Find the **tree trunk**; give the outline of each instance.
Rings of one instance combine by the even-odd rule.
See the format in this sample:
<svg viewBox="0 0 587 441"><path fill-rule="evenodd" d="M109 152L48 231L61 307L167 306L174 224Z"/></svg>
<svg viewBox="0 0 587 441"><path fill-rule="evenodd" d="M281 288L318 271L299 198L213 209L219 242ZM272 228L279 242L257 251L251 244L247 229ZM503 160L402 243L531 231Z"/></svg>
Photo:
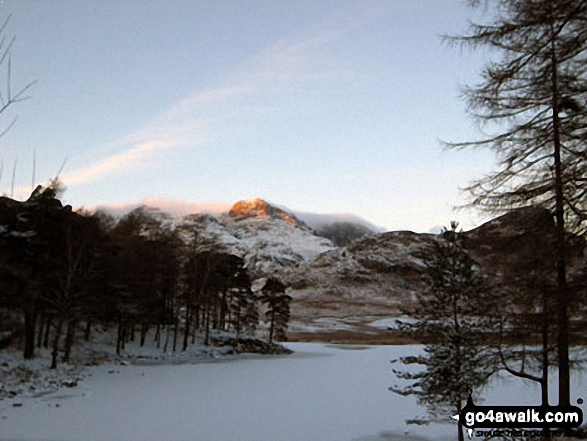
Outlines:
<svg viewBox="0 0 587 441"><path fill-rule="evenodd" d="M91 334L91 330L92 324L91 320L88 320L86 323L86 327L85 332L84 339L86 342L89 341Z"/></svg>
<svg viewBox="0 0 587 441"><path fill-rule="evenodd" d="M119 354L120 356L123 337L122 326L122 319L119 315L118 331L117 336L117 343L116 352L118 356Z"/></svg>
<svg viewBox="0 0 587 441"><path fill-rule="evenodd" d="M160 346L161 338L161 325L158 323L156 327L156 332L154 341L158 342L157 343L156 346L159 350Z"/></svg>
<svg viewBox="0 0 587 441"><path fill-rule="evenodd" d="M126 320L123 320L121 330L121 349L125 351L125 347L128 340L128 324Z"/></svg>
<svg viewBox="0 0 587 441"><path fill-rule="evenodd" d="M44 349L49 347L49 342L50 330L53 319L53 316L49 315L47 319L46 324L44 335L43 344Z"/></svg>
<svg viewBox="0 0 587 441"><path fill-rule="evenodd" d="M134 319L131 319L129 327L129 340L132 342L136 341L135 340L135 323ZM127 341L128 343L128 340Z"/></svg>
<svg viewBox="0 0 587 441"><path fill-rule="evenodd" d="M141 326L140 345L142 347L144 346L148 329L148 324L144 322L143 322Z"/></svg>
<svg viewBox="0 0 587 441"><path fill-rule="evenodd" d="M554 150L553 154L555 177L554 184L555 198L556 240L557 262L557 316L558 334L557 346L559 377L559 405L570 405L570 375L568 329L568 293L566 277L566 254L563 186L560 133L559 102L557 62L555 43L555 38L551 40L551 60L552 68L551 77L553 140ZM554 30L551 26L552 32L554 37Z"/></svg>
<svg viewBox="0 0 587 441"><path fill-rule="evenodd" d="M226 320L227 307L226 302L227 302L226 289L222 294L219 315L219 328L223 331L225 330Z"/></svg>
<svg viewBox="0 0 587 441"><path fill-rule="evenodd" d="M270 332L270 343L274 342L273 341L274 323L274 318L275 312L274 307L271 311L271 315Z"/></svg>
<svg viewBox="0 0 587 441"><path fill-rule="evenodd" d="M189 302L186 308L186 309L185 329L184 327L183 343L182 350L182 351L186 351L188 347L189 332L190 330L191 319L192 307L191 309Z"/></svg>
<svg viewBox="0 0 587 441"><path fill-rule="evenodd" d="M33 308L25 310L25 342L23 355L25 359L29 359L33 358L35 346L35 335L37 316Z"/></svg>
<svg viewBox="0 0 587 441"><path fill-rule="evenodd" d="M215 301L209 305L209 309L211 314L212 320L212 328L214 329L218 329L218 313L217 302Z"/></svg>
<svg viewBox="0 0 587 441"><path fill-rule="evenodd" d="M237 303L237 308L235 312L236 318L236 320L234 324L235 335L233 348L234 352L236 352L238 348L239 341L240 335L240 318L241 304L241 300L242 299L238 298Z"/></svg>
<svg viewBox="0 0 587 441"><path fill-rule="evenodd" d="M39 348L42 346L42 341L44 326L45 326L46 316L41 312L38 319L38 323L37 338L36 347Z"/></svg>
<svg viewBox="0 0 587 441"><path fill-rule="evenodd" d="M195 315L196 323L192 326L191 335L192 345L196 344L195 343L196 335L198 328L198 314L197 310L192 310L192 317L191 321L195 320L194 319L194 315Z"/></svg>
<svg viewBox="0 0 587 441"><path fill-rule="evenodd" d="M208 305L205 311L205 345L209 347L210 341L210 306Z"/></svg>
<svg viewBox="0 0 587 441"><path fill-rule="evenodd" d="M194 312L195 318L195 323L194 325L196 329L199 329L201 324L200 313L200 305L198 304L196 304L195 309L195 314Z"/></svg>
<svg viewBox="0 0 587 441"><path fill-rule="evenodd" d="M58 320L53 340L52 347L52 360L51 364L50 369L57 369L57 361L59 350L59 343L63 326L63 322L64 320L60 317Z"/></svg>
<svg viewBox="0 0 587 441"><path fill-rule="evenodd" d="M541 406L549 406L549 394L548 390L549 368L548 348L549 342L549 328L548 305L548 296L546 290L542 289L542 294L542 361L542 380L540 384L541 388ZM552 438L551 433L549 428L543 428L542 432L541 439L547 440Z"/></svg>
<svg viewBox="0 0 587 441"><path fill-rule="evenodd" d="M179 319L180 318L176 317L174 323L174 328L173 343L172 352L176 352L177 343L178 331Z"/></svg>
<svg viewBox="0 0 587 441"><path fill-rule="evenodd" d="M166 325L166 338L163 350L164 353L167 352L168 345L169 341L169 325Z"/></svg>
<svg viewBox="0 0 587 441"><path fill-rule="evenodd" d="M68 328L67 326L64 354L61 360L65 363L69 363L71 351L73 345L75 334L75 330L77 323L77 319L70 319L68 322Z"/></svg>

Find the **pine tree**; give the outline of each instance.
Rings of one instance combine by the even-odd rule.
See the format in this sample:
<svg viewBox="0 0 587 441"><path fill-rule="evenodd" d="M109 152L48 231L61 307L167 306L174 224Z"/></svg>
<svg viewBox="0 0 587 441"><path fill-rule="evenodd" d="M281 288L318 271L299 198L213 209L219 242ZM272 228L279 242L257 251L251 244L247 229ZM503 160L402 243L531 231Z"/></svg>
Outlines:
<svg viewBox="0 0 587 441"><path fill-rule="evenodd" d="M285 293L287 287L281 282L273 278L269 278L262 289L263 293L261 297L262 301L267 304L267 310L265 314L270 326L270 342L273 342L274 337L282 341L286 339L286 333L290 316L290 307L291 297Z"/></svg>
<svg viewBox="0 0 587 441"><path fill-rule="evenodd" d="M557 235L557 346L559 373L559 404L570 404L570 386L568 324L569 295L567 283L565 231L569 226L581 230L585 217L584 200L587 178L585 141L587 137L585 126L587 119L587 58L587 1L567 0L496 0L495 17L490 24L471 24L471 35L447 38L451 42L474 47L482 46L500 51L504 56L501 60L488 63L483 70L481 84L464 90L470 111L484 126L485 132L492 133L480 141L448 144L454 148L485 147L493 149L499 156L501 169L472 184L469 189L474 197L473 205L494 211L501 211L520 206L541 205L551 209L556 221ZM471 4L476 7L483 2L472 0Z"/></svg>
<svg viewBox="0 0 587 441"><path fill-rule="evenodd" d="M466 250L461 233L456 231L457 224L453 222L451 230L444 230L430 248L420 256L426 266L427 291L420 294L412 308L404 312L414 321L400 323L400 330L425 345L424 355L405 357L399 359L404 365L423 365L423 370L417 372L393 369L398 378L412 382L406 387L393 386L389 390L404 395L416 395L421 406L425 404L432 418L457 414L472 391L484 384L493 372L492 356L487 345L483 345L483 334L491 331L491 321L482 313L490 307L491 298L486 292L483 279L477 266ZM460 423L458 429L459 440L463 439Z"/></svg>

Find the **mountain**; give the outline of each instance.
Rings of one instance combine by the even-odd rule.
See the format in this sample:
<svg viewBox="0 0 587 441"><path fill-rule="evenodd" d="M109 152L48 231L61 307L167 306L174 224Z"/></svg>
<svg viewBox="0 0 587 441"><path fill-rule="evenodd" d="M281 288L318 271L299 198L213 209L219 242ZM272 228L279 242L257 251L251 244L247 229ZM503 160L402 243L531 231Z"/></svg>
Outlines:
<svg viewBox="0 0 587 441"><path fill-rule="evenodd" d="M292 287L292 322L289 335L295 340L321 340L347 342L397 343L398 335L387 328L395 326L395 318L401 315L402 306L408 306L418 292L425 288L423 281L426 267L417 256L437 239L436 235L415 233L408 231L397 231L361 238L344 247L326 252L304 265L283 272L283 280ZM508 277L512 280L524 275L530 270L529 266L537 264L537 260L553 269L555 228L552 216L547 210L539 208L523 208L499 217L463 234L468 248L483 273L495 281ZM585 261L585 240L581 237L569 235L568 272L570 278L582 277Z"/></svg>
<svg viewBox="0 0 587 441"><path fill-rule="evenodd" d="M332 237L338 244L322 236L297 215L259 198L236 202L227 212L216 216L200 214L199 219L207 234L216 238L231 252L243 257L253 280L270 276L278 278L291 288L287 291L293 298L289 336L291 340L314 340L348 342L397 343L397 334L387 328L393 326L403 307L408 306L425 287L424 282L425 265L418 256L437 239L437 235L402 231L378 233L366 230L350 228L353 233L348 238L342 234L347 226L332 224ZM525 208L510 212L463 234L470 252L484 273L494 280L501 280L507 277L513 280L533 269L532 265L553 265L555 228L552 216L547 210L538 208ZM581 237L569 235L568 271L571 283L583 273L585 241Z"/></svg>
<svg viewBox="0 0 587 441"><path fill-rule="evenodd" d="M210 214L217 217L230 211L238 203L233 205L228 203L220 202L214 202L194 203L164 198L151 197L132 202L109 204L102 204L87 206L84 209L91 212L99 210L103 210L117 217L120 217L141 206L146 206L160 209L162 211L175 217L179 217L195 213L206 214ZM299 221L301 221L314 230L319 230L323 227L336 223L349 223L359 225L365 227L369 230L378 233L387 231L385 228L375 225L356 215L347 213L322 214L289 209L283 205L267 202L260 199L250 199L249 202L254 201L262 201L276 210L277 209L295 217Z"/></svg>
<svg viewBox="0 0 587 441"><path fill-rule="evenodd" d="M267 220L279 220L284 221L294 227L310 231L309 227L295 216L279 208L273 206L261 199L256 198L237 202L228 212L228 216L236 220L254 219Z"/></svg>
<svg viewBox="0 0 587 441"><path fill-rule="evenodd" d="M307 225L316 230L319 230L326 226L337 223L346 223L363 226L370 231L377 233L382 233L388 231L388 229L374 224L356 215L349 213L333 213L327 214L306 212L294 210L291 210L283 206L278 206L281 208L296 215L300 219L304 221Z"/></svg>
<svg viewBox="0 0 587 441"><path fill-rule="evenodd" d="M346 246L356 240L365 236L373 235L374 231L359 223L347 222L334 222L329 224L325 224L316 229L316 234L329 239L337 246Z"/></svg>
<svg viewBox="0 0 587 441"><path fill-rule="evenodd" d="M279 273L286 268L292 268L312 261L320 254L336 248L331 241L325 238L316 236L312 229L294 215L271 205L260 199L252 199L237 202L227 213L217 217L206 215L200 217L201 221L208 232L219 240L231 252L244 258L249 272L253 278L265 277Z"/></svg>

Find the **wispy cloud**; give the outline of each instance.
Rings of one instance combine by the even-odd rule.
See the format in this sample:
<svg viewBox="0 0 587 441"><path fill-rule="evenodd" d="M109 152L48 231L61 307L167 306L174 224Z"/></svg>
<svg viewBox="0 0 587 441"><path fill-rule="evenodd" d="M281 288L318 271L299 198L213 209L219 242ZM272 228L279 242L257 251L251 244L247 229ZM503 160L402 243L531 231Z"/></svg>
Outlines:
<svg viewBox="0 0 587 441"><path fill-rule="evenodd" d="M134 168L139 168L146 165L144 162L157 152L186 145L187 140L167 138L159 141L151 141L136 145L129 149L113 155L104 158L91 165L73 171L65 174L60 178L68 185L77 185L91 182L100 177L117 172Z"/></svg>
<svg viewBox="0 0 587 441"><path fill-rule="evenodd" d="M275 114L279 109L275 108L276 96L291 97L298 91L312 82L339 79L352 75L352 69L342 60L333 55L329 47L358 26L363 26L382 11L366 9L370 12L336 10L328 19L320 21L296 36L276 42L245 63L233 72L215 88L193 93L180 101L138 130L102 146L98 151L109 153L92 163L67 172L61 177L67 186L71 186L95 182L110 175L152 166L160 153L167 150L181 148L198 148L223 139L240 127L247 127L247 117L252 110Z"/></svg>

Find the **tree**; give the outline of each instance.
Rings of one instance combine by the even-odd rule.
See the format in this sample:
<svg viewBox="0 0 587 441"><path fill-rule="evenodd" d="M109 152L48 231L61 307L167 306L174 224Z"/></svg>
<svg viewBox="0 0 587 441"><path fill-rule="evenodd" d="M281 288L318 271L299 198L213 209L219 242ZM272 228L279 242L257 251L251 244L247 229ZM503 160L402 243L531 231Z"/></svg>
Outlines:
<svg viewBox="0 0 587 441"><path fill-rule="evenodd" d="M11 39L7 39L6 33L6 29L12 17L8 16L0 27L0 70L2 70L5 81L3 88L0 89L0 115L4 115L12 105L26 100L30 98L27 94L31 88L35 85L37 81L33 81L18 89L16 91L12 90L12 77L11 54L11 50L16 38L14 35ZM12 127L16 123L17 117L14 117L4 128L0 128L0 137L4 136Z"/></svg>
<svg viewBox="0 0 587 441"><path fill-rule="evenodd" d="M22 311L24 316L25 337L23 354L26 359L32 358L34 354L34 340L36 323L42 300L40 293L49 285L49 277L55 263L55 242L63 211L69 211L70 207L64 207L56 197L57 182L45 188L38 186L26 202L20 202L7 198L1 198L0 202L0 252L4 258L0 274L3 286L8 289L12 304Z"/></svg>
<svg viewBox="0 0 587 441"><path fill-rule="evenodd" d="M548 379L550 366L556 365L553 337L556 320L556 283L555 256L544 250L552 250L554 239L554 222L548 210L541 209L521 210L534 215L525 217L529 222L525 223L522 229L500 246L494 246L486 274L492 281L491 289L496 297L496 306L492 312L498 325L497 350L503 369L512 375L537 382L541 388L542 405L549 405Z"/></svg>
<svg viewBox="0 0 587 441"><path fill-rule="evenodd" d="M249 275L244 268L236 274L231 294L232 323L235 333L235 346L238 345L238 341L243 328L254 329L258 322L258 315L252 314L251 316L252 308L256 308L256 298L251 288L251 283Z"/></svg>
<svg viewBox="0 0 587 441"><path fill-rule="evenodd" d="M119 327L118 352L123 349L128 336L132 339L135 323L142 323L141 340L143 342L148 325L157 324L156 338L159 346L161 341L161 326L174 325L174 342L177 342L177 304L175 296L178 281L179 253L180 243L177 234L171 225L171 218L159 210L141 206L121 218L112 231L115 243L119 250L115 265L112 269L111 283L110 287L114 295L118 295L117 310ZM167 327L166 346L169 338L169 327Z"/></svg>
<svg viewBox="0 0 587 441"><path fill-rule="evenodd" d="M484 46L500 51L504 56L501 60L488 63L482 70L482 83L464 90L469 109L491 134L479 141L447 144L452 148L485 147L493 149L500 158L500 169L470 185L468 189L473 195L472 205L493 211L503 211L514 207L541 205L551 209L556 222L557 314L557 354L559 370L559 404L570 404L570 386L568 324L569 293L567 283L565 231L568 225L580 230L585 219L584 198L586 191L587 174L585 142L587 135L585 128L587 109L584 104L587 96L587 64L586 60L587 38L587 0L500 0L496 2L496 16L490 24L471 24L470 35L447 37L447 41L473 47ZM470 5L477 6L482 2L471 0Z"/></svg>
<svg viewBox="0 0 587 441"><path fill-rule="evenodd" d="M206 230L206 224L213 221L212 217L208 215L193 214L184 217L178 228L185 244L183 254L182 274L183 278L183 299L186 311L184 324L183 351L187 351L189 332L195 319L195 328L200 327L200 312L204 306L205 291L210 275L210 252L224 250L218 238Z"/></svg>
<svg viewBox="0 0 587 441"><path fill-rule="evenodd" d="M97 250L102 239L101 231L94 219L72 212L70 206L66 206L55 220L56 224L51 229L51 260L46 267L46 274L42 298L45 302L47 309L57 320L53 341L52 359L51 368L56 368L60 341L63 325L67 324L63 360L68 363L74 339L77 323L83 318L87 319L92 315L91 310L96 304L93 296L97 294L93 287L95 283ZM49 229L49 225L42 226Z"/></svg>
<svg viewBox="0 0 587 441"><path fill-rule="evenodd" d="M262 293L261 299L267 306L266 316L269 320L270 330L270 342L273 342L274 336L283 341L286 337L286 333L290 315L290 308L291 296L285 294L286 286L278 280L269 277L262 289Z"/></svg>
<svg viewBox="0 0 587 441"><path fill-rule="evenodd" d="M466 250L461 233L456 231L457 224L453 222L451 230L445 230L421 256L426 266L427 290L418 297L413 307L405 312L414 322L401 322L400 331L425 344L424 355L404 357L399 360L404 364L425 366L423 370L416 372L393 369L398 378L412 382L406 387L393 386L389 389L399 394L417 396L419 403L426 406L432 417L459 413L471 392L485 383L494 370L489 347L483 344L483 335L491 330L491 323L483 313L490 305L491 298L486 291L479 269ZM459 441L463 440L462 428L459 423L458 430Z"/></svg>

